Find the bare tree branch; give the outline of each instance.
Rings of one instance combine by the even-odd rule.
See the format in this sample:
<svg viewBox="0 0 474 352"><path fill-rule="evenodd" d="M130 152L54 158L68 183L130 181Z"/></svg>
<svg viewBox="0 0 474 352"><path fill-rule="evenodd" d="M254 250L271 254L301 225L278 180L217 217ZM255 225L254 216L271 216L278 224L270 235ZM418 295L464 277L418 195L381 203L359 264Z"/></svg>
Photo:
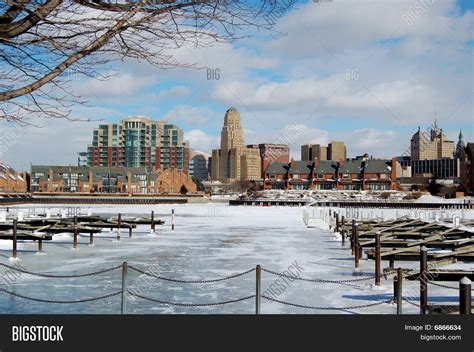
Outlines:
<svg viewBox="0 0 474 352"><path fill-rule="evenodd" d="M195 46L211 46L217 42L232 41L248 34L250 29L271 29L273 24L264 16L272 11L286 11L295 1L262 0L258 2L233 0L135 0L118 0L113 2L96 0L7 0L2 7L0 0L0 118L17 121L32 116L59 118L68 118L71 108L76 104L87 103L70 89L68 83L80 76L107 79L98 73L113 61L129 58L143 61L162 69L180 67L194 67L193 63L181 63L174 57L173 50L191 44Z"/></svg>

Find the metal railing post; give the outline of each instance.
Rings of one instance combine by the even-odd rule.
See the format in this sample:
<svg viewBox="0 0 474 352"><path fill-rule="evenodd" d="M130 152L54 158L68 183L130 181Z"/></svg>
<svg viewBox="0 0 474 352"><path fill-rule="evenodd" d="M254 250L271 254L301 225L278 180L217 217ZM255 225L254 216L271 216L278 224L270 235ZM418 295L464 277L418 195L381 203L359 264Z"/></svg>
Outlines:
<svg viewBox="0 0 474 352"><path fill-rule="evenodd" d="M258 315L260 314L261 298L261 267L262 266L258 265L256 267L256 295L255 300L256 298L255 314Z"/></svg>
<svg viewBox="0 0 474 352"><path fill-rule="evenodd" d="M400 315L402 314L402 310L403 290L403 273L402 268L398 268L397 275L397 288L396 286L397 291L396 298L397 310L397 314Z"/></svg>
<svg viewBox="0 0 474 352"><path fill-rule="evenodd" d="M128 264L127 262L123 262L122 269L122 281L121 302L121 314L126 314L126 307L128 292L127 282L128 272Z"/></svg>

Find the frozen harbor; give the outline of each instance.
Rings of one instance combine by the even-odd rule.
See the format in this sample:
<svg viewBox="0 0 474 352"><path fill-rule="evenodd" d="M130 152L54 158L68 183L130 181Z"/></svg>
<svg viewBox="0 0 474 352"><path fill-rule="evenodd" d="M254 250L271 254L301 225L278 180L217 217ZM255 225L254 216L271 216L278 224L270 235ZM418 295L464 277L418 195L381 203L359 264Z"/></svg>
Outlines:
<svg viewBox="0 0 474 352"><path fill-rule="evenodd" d="M342 247L340 242L330 231L305 227L302 208L231 207L221 204L191 205L181 205L92 207L93 214L115 215L120 212L125 215L149 215L151 210L155 210L155 218L166 220L166 225L157 227L156 235L151 234L149 226L139 226L133 233L133 238L128 240L128 231L122 229L122 239L117 241L115 232L107 230L95 237L95 244L90 247L88 233L81 236L77 250L71 250L72 236L65 234L55 235L53 240L44 244L44 253L38 254L34 243L19 243L19 264L11 260L11 241L0 242L0 262L9 265L19 265L29 271L59 275L87 273L119 265L124 261L144 271L150 271L164 277L185 280L215 279L252 269L258 264L265 269L280 272L297 263L301 277L334 280L356 279L373 275L373 261L363 260L358 271L354 270L349 245ZM328 283L280 280L280 290L266 291L278 277L262 271L262 292L279 300L303 305L331 308L351 307L384 302L391 299L393 291L392 280L383 280L381 287L374 287L373 280L336 283ZM163 301L186 303L211 303L231 300L255 294L255 272L229 280L214 283L194 284L169 282L151 278L147 279L131 269L128 278L129 287L136 287L141 295ZM22 274L5 281L6 268L1 266L2 288L26 296L50 300L75 300L100 296L119 291L121 287L121 269L94 276L74 278L45 278ZM32 301L0 293L0 308L2 313L120 314L120 295L96 301L72 304L59 304ZM207 314L212 313L253 314L255 310L255 299L225 305L202 307L185 307L165 305L132 296L128 302L128 313L147 314L182 313ZM366 308L337 310L314 310L285 305L262 299L261 313L288 313L311 314L332 313L355 314L395 314L396 305L386 303ZM430 300L439 304L457 304L457 292L439 287L430 287ZM418 302L418 282L404 282L404 295ZM420 309L407 303L403 306L405 314L418 314ZM170 225L171 208L176 211L176 229L172 231Z"/></svg>

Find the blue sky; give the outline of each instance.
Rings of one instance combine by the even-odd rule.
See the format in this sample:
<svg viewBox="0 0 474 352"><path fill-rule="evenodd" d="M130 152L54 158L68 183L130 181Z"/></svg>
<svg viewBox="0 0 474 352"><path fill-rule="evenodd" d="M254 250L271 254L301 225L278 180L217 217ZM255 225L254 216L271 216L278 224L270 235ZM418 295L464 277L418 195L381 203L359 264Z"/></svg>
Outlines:
<svg viewBox="0 0 474 352"><path fill-rule="evenodd" d="M84 78L72 83L73 91L89 100L90 107L76 107L72 116L96 119L106 122L115 121L130 115L145 115L155 119L164 119L180 125L193 148L207 152L218 147L224 112L230 106L235 106L241 113L246 143L275 142L295 123L305 131L291 142L292 155L299 158L299 145L303 143L327 143L332 140L346 141L349 157L366 152L382 158L400 154L408 148L410 137L418 127L428 128L437 114L440 125L453 140L462 127L466 141L474 141L473 73L474 23L474 2L470 0L425 0L409 1L387 0L369 1L335 0L327 3L302 2L279 18L272 33L261 32L248 39L197 49L189 45L170 53L181 63L196 63L202 70L188 69L158 70L144 63L128 61L115 65L116 75L104 83ZM15 167L31 163L75 164L77 152L85 150L92 137L92 130L99 122L73 124L65 121L45 121L43 129L28 128L21 140L3 160ZM206 68L219 70L220 80L208 80Z"/></svg>

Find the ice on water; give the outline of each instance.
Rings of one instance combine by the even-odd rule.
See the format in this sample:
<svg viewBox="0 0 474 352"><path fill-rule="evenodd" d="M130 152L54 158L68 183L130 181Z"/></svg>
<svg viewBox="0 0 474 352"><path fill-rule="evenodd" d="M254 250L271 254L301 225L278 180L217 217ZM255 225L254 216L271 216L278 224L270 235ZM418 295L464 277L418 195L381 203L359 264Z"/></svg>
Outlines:
<svg viewBox="0 0 474 352"><path fill-rule="evenodd" d="M140 226L134 231L132 239L128 239L128 231L122 230L120 241L116 241L116 232L106 230L94 237L95 246L89 246L89 234L81 236L77 250L72 250L72 236L67 234L54 235L54 241L44 241L44 255L37 255L35 243L19 243L19 254L21 267L34 272L63 274L91 272L117 265L125 261L144 270L158 267L160 276L191 280L218 278L247 270L257 265L283 273L295 260L304 270L302 277L337 280L351 278L355 275L369 276L373 274L373 261L363 261L358 272L353 271L353 260L347 247L343 248L332 232L316 228L307 228L303 221L303 209L296 207L231 207L221 204L185 204L177 205L92 207L92 214L148 215L154 210L156 219L166 220L165 226L157 226L156 235L150 234L150 226ZM382 286L375 288L371 281L342 284L325 284L294 281L284 284L285 289L274 298L304 305L335 307L355 306L390 299L392 295L392 281L383 281ZM11 280L5 280L6 269L1 267L1 287L24 295L46 299L73 300L98 296L121 290L121 270L92 277L68 279L48 279L22 274ZM153 279L146 280L136 272L129 271L128 284L140 288L142 295L166 301L190 303L211 303L255 294L255 273L227 281L209 284L179 284ZM0 293L0 308L3 313L73 313L120 314L120 296L94 302L75 304L55 304L32 302ZM178 307L158 304L137 298L129 300L127 312L146 314L189 313L206 314L213 313L254 314L255 300L214 307ZM330 313L356 314L373 313L395 313L395 306L387 304L360 310L332 311L309 310L272 303L262 299L261 313L302 313L307 314ZM443 289L433 288L436 299L447 304L455 302L457 292L447 292ZM11 241L0 241L1 262L10 265ZM278 278L262 272L262 293ZM171 208L176 211L176 230L170 231ZM417 293L416 282L404 285L406 290ZM404 312L418 313L417 307L405 306Z"/></svg>

